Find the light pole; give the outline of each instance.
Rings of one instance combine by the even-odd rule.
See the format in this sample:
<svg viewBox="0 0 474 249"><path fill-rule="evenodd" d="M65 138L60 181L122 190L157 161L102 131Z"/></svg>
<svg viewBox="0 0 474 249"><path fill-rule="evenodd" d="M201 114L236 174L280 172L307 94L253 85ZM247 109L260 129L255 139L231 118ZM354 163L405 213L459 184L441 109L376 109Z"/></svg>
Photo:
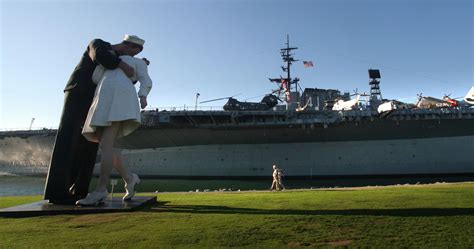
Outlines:
<svg viewBox="0 0 474 249"><path fill-rule="evenodd" d="M195 111L197 111L197 107L198 99L200 95L199 93L196 93L195 106Z"/></svg>
<svg viewBox="0 0 474 249"><path fill-rule="evenodd" d="M32 118L30 123L29 130L33 129L32 128L33 123L35 119L36 118Z"/></svg>

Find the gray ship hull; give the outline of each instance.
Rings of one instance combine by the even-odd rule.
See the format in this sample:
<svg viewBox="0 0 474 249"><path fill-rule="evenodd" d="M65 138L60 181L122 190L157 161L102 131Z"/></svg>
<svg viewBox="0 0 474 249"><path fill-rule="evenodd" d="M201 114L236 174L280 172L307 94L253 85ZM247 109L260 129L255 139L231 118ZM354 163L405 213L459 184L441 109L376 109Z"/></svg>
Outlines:
<svg viewBox="0 0 474 249"><path fill-rule="evenodd" d="M471 154L474 150L474 136L455 137L361 141L272 144L199 145L151 149L125 150L125 162L136 172L142 175L169 177L179 176L210 177L257 177L270 175L272 163L283 167L286 176L315 177L342 176L404 175L443 174L474 174L474 158Z"/></svg>

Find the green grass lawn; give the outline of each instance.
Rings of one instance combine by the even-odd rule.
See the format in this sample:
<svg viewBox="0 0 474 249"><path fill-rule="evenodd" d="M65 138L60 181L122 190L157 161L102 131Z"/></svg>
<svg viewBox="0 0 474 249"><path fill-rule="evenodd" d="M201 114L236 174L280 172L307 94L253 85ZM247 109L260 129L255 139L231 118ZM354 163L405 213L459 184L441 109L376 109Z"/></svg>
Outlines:
<svg viewBox="0 0 474 249"><path fill-rule="evenodd" d="M342 246L384 248L388 247L423 248L474 248L474 182L461 184L445 184L355 188L328 189L275 192L163 193L157 194L159 203L136 212L78 215L65 215L22 218L0 218L0 248L37 247L47 248L62 247L119 247L123 248L140 247L191 247L195 248L212 247L329 247ZM23 197L0 197L0 208L41 200L41 196L25 196Z"/></svg>

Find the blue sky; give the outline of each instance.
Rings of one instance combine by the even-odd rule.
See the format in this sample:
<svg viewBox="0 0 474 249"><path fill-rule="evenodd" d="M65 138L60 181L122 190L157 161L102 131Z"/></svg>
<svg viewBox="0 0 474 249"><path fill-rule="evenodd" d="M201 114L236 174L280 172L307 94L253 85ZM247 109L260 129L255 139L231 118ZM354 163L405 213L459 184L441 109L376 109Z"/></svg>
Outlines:
<svg viewBox="0 0 474 249"><path fill-rule="evenodd" d="M428 96L442 97L444 93L456 97L464 96L474 83L473 76L473 24L474 6L471 0L297 0L289 1L273 0L251 1L247 0L113 1L27 1L0 0L1 7L0 70L0 129L19 129L28 127L32 118L36 118L33 127L57 127L62 109L63 95L62 90L90 40L100 38L113 43L119 43L125 34L136 34L146 40L144 51L137 56L151 59L149 71L155 85L149 97L150 107L194 106L196 92L201 94L199 101L239 94L237 98L242 100L257 96L247 101L256 101L276 87L267 78L282 75L279 49L283 47L289 33L291 45L299 47L294 58L301 60L293 66L293 75L299 77L302 87L339 89L345 91L369 92L367 68L379 68L382 75L380 88L384 97L414 102L418 93ZM312 60L315 66L311 68L303 68L302 60ZM222 106L226 101L215 101L200 106Z"/></svg>

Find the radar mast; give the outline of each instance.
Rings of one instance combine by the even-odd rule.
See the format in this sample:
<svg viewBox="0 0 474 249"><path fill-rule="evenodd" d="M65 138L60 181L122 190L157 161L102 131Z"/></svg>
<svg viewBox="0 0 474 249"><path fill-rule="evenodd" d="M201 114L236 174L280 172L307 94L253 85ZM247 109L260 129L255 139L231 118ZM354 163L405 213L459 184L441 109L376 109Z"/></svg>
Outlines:
<svg viewBox="0 0 474 249"><path fill-rule="evenodd" d="M280 49L280 53L285 66L281 66L282 71L286 73L286 77L281 77L281 74L279 78L269 78L270 81L281 85L278 89L273 92L278 94L280 98L282 94L285 95L285 101L290 105L295 105L295 107L291 106L291 109L295 109L297 104L299 100L298 83L300 79L296 77L294 78L291 77L291 67L293 63L300 60L294 59L292 51L298 49L297 47L290 47L289 35L287 33L287 40L285 48Z"/></svg>

